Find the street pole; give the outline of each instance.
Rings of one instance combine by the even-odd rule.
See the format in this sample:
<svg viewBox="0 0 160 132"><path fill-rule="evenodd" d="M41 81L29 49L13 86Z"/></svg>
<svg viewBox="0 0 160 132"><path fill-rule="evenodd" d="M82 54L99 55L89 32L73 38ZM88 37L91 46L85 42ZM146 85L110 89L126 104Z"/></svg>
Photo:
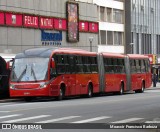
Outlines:
<svg viewBox="0 0 160 132"><path fill-rule="evenodd" d="M92 47L93 37L89 37L90 47L90 52L92 52Z"/></svg>

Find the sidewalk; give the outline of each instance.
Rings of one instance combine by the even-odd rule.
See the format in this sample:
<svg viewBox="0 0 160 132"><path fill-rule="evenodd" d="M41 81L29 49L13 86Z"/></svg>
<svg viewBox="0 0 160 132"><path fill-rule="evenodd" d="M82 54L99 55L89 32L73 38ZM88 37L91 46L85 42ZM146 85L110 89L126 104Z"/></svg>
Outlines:
<svg viewBox="0 0 160 132"><path fill-rule="evenodd" d="M150 88L147 88L147 90L153 90L160 89L160 83L159 81L156 85L156 87L153 87L153 83Z"/></svg>

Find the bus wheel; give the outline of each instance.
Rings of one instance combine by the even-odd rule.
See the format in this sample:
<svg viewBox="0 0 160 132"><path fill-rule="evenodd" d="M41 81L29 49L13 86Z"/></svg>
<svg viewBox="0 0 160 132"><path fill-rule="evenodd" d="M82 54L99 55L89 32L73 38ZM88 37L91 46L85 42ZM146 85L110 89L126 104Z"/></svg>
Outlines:
<svg viewBox="0 0 160 132"><path fill-rule="evenodd" d="M143 93L145 88L144 82L143 84L142 82L142 87L140 91L140 93Z"/></svg>
<svg viewBox="0 0 160 132"><path fill-rule="evenodd" d="M143 93L145 88L145 84L143 82L142 85L141 89L137 90L135 90L135 93Z"/></svg>
<svg viewBox="0 0 160 132"><path fill-rule="evenodd" d="M92 87L90 84L88 87L88 92L87 97L90 98L93 96L93 92Z"/></svg>
<svg viewBox="0 0 160 132"><path fill-rule="evenodd" d="M123 95L124 93L124 88L123 84L121 84L120 89L119 93L118 91L119 95Z"/></svg>
<svg viewBox="0 0 160 132"><path fill-rule="evenodd" d="M58 101L63 100L64 96L64 91L61 87L60 89L60 93L58 97L57 96L57 100L60 100Z"/></svg>

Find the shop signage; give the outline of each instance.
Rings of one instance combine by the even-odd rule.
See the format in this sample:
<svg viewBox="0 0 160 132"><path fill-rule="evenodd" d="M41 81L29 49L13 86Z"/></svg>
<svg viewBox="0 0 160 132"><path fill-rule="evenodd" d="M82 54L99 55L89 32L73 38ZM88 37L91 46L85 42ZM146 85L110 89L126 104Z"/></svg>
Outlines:
<svg viewBox="0 0 160 132"><path fill-rule="evenodd" d="M98 28L98 23L94 22L90 22L89 25L89 32L97 33L99 29Z"/></svg>
<svg viewBox="0 0 160 132"><path fill-rule="evenodd" d="M7 13L5 14L6 18L6 25L13 26L22 26L22 15L20 14Z"/></svg>
<svg viewBox="0 0 160 132"><path fill-rule="evenodd" d="M0 12L0 25L4 25L4 13L2 12Z"/></svg>
<svg viewBox="0 0 160 132"><path fill-rule="evenodd" d="M54 28L58 30L66 30L67 26L66 28L66 20L64 19L59 18L55 18L54 21Z"/></svg>
<svg viewBox="0 0 160 132"><path fill-rule="evenodd" d="M40 17L40 28L43 29L53 29L53 18Z"/></svg>
<svg viewBox="0 0 160 132"><path fill-rule="evenodd" d="M80 21L79 24L79 31L87 32L88 30L88 26L89 28L88 23L89 22L81 21Z"/></svg>
<svg viewBox="0 0 160 132"><path fill-rule="evenodd" d="M61 45L62 39L62 31L54 32L56 33L48 32L47 32L43 30L41 30L41 37L42 45Z"/></svg>
<svg viewBox="0 0 160 132"><path fill-rule="evenodd" d="M67 5L67 18L61 18L44 16L40 16L32 14L20 13L5 11L0 11L0 25L3 26L23 27L30 28L48 29L54 29L60 31L67 31L67 40L70 42L78 42L79 40L79 31L82 32L98 33L98 22L84 21L83 20L79 21L79 8L78 4L70 2L68 2Z"/></svg>
<svg viewBox="0 0 160 132"><path fill-rule="evenodd" d="M38 16L36 16L24 15L24 26L27 27L38 28Z"/></svg>

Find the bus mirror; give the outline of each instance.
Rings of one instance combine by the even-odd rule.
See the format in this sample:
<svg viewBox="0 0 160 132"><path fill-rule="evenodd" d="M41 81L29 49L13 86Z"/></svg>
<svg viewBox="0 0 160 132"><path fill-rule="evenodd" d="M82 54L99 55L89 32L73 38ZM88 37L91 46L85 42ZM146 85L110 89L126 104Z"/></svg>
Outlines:
<svg viewBox="0 0 160 132"><path fill-rule="evenodd" d="M55 68L55 62L53 61L51 61L51 68Z"/></svg>

